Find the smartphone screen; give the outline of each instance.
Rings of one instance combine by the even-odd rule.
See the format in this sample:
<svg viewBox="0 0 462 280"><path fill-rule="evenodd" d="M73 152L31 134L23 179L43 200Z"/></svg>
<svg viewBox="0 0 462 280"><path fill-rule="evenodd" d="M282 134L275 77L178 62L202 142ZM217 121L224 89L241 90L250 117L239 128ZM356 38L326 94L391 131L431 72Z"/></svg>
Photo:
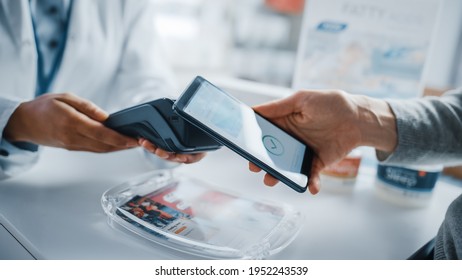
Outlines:
<svg viewBox="0 0 462 280"><path fill-rule="evenodd" d="M175 103L180 114L212 135L220 142L263 169L284 183L300 192L306 191L309 173L311 169L312 152L309 147L297 139L254 112L253 109L200 77L199 76Z"/></svg>

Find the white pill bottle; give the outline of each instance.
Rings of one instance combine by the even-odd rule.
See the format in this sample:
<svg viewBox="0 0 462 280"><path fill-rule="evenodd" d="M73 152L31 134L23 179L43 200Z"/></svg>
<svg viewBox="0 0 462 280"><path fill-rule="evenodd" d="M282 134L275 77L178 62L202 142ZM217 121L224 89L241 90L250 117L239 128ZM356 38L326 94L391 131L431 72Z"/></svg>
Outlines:
<svg viewBox="0 0 462 280"><path fill-rule="evenodd" d="M428 206L431 200L435 185L443 168L441 165L421 166L414 165L396 166L378 164L375 185L377 195L381 198L394 204L406 207L416 208Z"/></svg>

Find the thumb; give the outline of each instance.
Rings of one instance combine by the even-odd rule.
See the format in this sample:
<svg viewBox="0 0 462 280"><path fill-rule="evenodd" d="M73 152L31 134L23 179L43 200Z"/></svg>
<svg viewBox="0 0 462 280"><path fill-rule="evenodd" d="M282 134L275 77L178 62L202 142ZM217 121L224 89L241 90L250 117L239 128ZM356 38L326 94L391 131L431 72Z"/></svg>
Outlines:
<svg viewBox="0 0 462 280"><path fill-rule="evenodd" d="M68 93L58 94L55 99L67 104L83 114L96 121L101 122L105 121L109 117L108 113L93 103L87 100Z"/></svg>
<svg viewBox="0 0 462 280"><path fill-rule="evenodd" d="M259 105L253 107L253 109L264 117L269 118L278 118L286 116L292 114L296 111L297 102L296 101L296 95L291 95L291 96Z"/></svg>

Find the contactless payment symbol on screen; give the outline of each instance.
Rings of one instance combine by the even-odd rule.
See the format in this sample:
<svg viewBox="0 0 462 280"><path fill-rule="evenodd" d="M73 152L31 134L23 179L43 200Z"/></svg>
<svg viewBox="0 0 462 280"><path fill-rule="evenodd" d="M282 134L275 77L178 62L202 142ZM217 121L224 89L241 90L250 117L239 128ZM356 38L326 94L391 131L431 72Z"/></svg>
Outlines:
<svg viewBox="0 0 462 280"><path fill-rule="evenodd" d="M264 145L268 152L275 155L282 155L284 151L284 147L280 141L276 138L270 135L264 135L262 139Z"/></svg>

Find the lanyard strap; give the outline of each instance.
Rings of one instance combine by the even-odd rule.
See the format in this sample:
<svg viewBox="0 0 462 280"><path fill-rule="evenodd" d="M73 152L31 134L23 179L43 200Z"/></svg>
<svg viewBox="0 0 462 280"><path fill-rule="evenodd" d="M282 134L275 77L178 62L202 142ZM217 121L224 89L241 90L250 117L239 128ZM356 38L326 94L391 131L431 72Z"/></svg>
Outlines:
<svg viewBox="0 0 462 280"><path fill-rule="evenodd" d="M37 54L37 83L35 95L38 96L48 92L51 84L58 70L62 60L67 40L68 31L70 19L72 12L73 4L73 0L70 0L69 7L64 25L64 31L61 38L57 54L52 66L51 70L48 76L45 73L43 58L43 54L40 48L35 19L32 15L32 8L29 4L31 11L31 16L35 42Z"/></svg>

